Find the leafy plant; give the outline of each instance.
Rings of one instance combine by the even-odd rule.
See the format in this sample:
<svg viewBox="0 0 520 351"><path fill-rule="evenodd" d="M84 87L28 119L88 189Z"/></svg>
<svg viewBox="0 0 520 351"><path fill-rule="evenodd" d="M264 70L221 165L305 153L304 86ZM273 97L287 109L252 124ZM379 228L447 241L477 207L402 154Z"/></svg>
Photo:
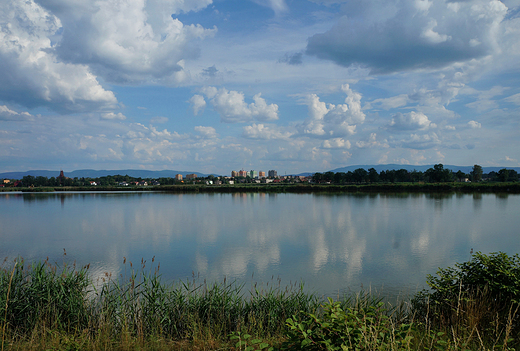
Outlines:
<svg viewBox="0 0 520 351"><path fill-rule="evenodd" d="M230 334L230 340L237 340L235 347L240 350L249 351L262 351L260 350L269 351L273 351L273 347L270 347L269 344L264 342L260 339L251 339L252 337L251 335L244 332L234 332Z"/></svg>
<svg viewBox="0 0 520 351"><path fill-rule="evenodd" d="M340 302L335 302L329 298L327 303L323 305L323 314L320 318L315 314L308 313L304 314L307 318L300 321L295 317L287 319L288 330L287 335L288 340L282 344L282 350L376 350L383 350L387 349L398 350L407 350L412 337L411 332L413 328L412 324L404 324L396 325L386 313L382 302L359 309L351 308L343 309Z"/></svg>
<svg viewBox="0 0 520 351"><path fill-rule="evenodd" d="M467 326L466 330L476 330L485 335L500 335L507 341L511 336L520 334L520 320L519 316L520 300L520 258L518 254L510 256L503 252L493 253L486 255L478 252L473 254L470 261L462 263L456 263L454 267L440 268L436 276L428 275L427 282L431 289L419 292L411 301L418 320L440 327L450 328L454 325Z"/></svg>

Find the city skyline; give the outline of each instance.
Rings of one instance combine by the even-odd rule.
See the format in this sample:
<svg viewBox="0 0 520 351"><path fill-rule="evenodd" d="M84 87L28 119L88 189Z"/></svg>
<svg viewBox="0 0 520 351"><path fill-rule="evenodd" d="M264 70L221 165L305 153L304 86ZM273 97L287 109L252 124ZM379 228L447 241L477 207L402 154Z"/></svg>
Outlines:
<svg viewBox="0 0 520 351"><path fill-rule="evenodd" d="M382 164L418 165L445 164L520 167L520 0L476 0L454 1L404 0L163 0L125 0L69 1L15 0L0 3L0 173L41 169L93 169L194 170L208 174L229 174L232 169L276 169L288 174L328 171L351 165Z"/></svg>

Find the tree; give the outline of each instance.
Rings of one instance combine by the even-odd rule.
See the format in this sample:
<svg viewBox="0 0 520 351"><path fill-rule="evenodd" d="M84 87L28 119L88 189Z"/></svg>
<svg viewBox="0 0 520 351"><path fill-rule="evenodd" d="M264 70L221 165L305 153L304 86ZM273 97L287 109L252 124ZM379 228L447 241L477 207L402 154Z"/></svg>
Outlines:
<svg viewBox="0 0 520 351"><path fill-rule="evenodd" d="M345 173L343 172L338 172L334 174L334 183L339 184L344 182L345 177Z"/></svg>
<svg viewBox="0 0 520 351"><path fill-rule="evenodd" d="M318 184L322 182L323 180L323 174L318 172L316 173L312 176L312 180L314 183L318 183Z"/></svg>
<svg viewBox="0 0 520 351"><path fill-rule="evenodd" d="M458 171L457 171L455 175L456 177L459 181L460 183L465 177L466 179L466 174L460 170Z"/></svg>
<svg viewBox="0 0 520 351"><path fill-rule="evenodd" d="M509 170L508 170L504 168L504 169L499 170L498 175L498 180L502 182L507 182L509 179Z"/></svg>
<svg viewBox="0 0 520 351"><path fill-rule="evenodd" d="M475 164L470 174L473 182L478 182L482 180L482 178L483 170L481 166Z"/></svg>
<svg viewBox="0 0 520 351"><path fill-rule="evenodd" d="M370 183L375 183L379 181L379 175L375 169L374 168L370 168L368 171L368 176Z"/></svg>
<svg viewBox="0 0 520 351"><path fill-rule="evenodd" d="M436 164L433 168L429 168L425 173L425 175L431 183L432 182L448 182L452 181L452 171L448 169L444 169L444 168L443 164Z"/></svg>
<svg viewBox="0 0 520 351"><path fill-rule="evenodd" d="M400 169L395 172L397 182L406 182L410 180L410 176L408 171L405 169Z"/></svg>
<svg viewBox="0 0 520 351"><path fill-rule="evenodd" d="M23 186L27 187L32 186L33 186L35 182L35 178L36 177L29 175L22 177L22 182Z"/></svg>
<svg viewBox="0 0 520 351"><path fill-rule="evenodd" d="M367 182L368 180L368 173L365 169L361 168L355 169L353 173L354 181L358 183Z"/></svg>
<svg viewBox="0 0 520 351"><path fill-rule="evenodd" d="M410 174L411 181L414 182L422 181L424 180L424 176L422 172L414 169Z"/></svg>
<svg viewBox="0 0 520 351"><path fill-rule="evenodd" d="M326 182L333 182L334 180L334 172L328 171L323 174L323 180Z"/></svg>

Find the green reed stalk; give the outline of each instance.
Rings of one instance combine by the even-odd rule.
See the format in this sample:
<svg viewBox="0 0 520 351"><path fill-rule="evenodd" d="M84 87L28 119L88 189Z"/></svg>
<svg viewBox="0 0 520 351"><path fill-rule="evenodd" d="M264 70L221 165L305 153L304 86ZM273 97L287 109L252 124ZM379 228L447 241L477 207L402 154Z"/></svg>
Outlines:
<svg viewBox="0 0 520 351"><path fill-rule="evenodd" d="M16 267L16 266L18 262L15 262L15 264L12 270L9 282L8 287L6 298L5 312L4 317L4 321L2 331L2 345L1 350L3 351L4 349L4 344L5 330L7 323L7 314L8 304L11 287L12 281Z"/></svg>

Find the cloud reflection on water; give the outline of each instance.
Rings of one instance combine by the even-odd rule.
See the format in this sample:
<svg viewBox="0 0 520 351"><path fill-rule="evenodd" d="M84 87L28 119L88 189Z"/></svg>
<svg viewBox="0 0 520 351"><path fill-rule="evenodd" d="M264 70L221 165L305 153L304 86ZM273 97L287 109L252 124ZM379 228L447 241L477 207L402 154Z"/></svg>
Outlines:
<svg viewBox="0 0 520 351"><path fill-rule="evenodd" d="M79 264L91 263L93 276L99 277L109 270L115 276L124 273L123 256L137 265L144 257L149 269L153 255L161 265L161 273L165 279L186 279L196 274L211 282L234 279L264 282L280 277L285 284L302 280L310 290L329 294L350 289L357 290L361 285L400 291L424 285L426 274L434 273L438 267L469 259L469 250L519 252L520 245L513 235L520 225L520 220L515 212L520 206L520 196L471 195L379 194L324 195L310 194L200 194L128 193L68 194L0 195L0 237L3 243L0 255L21 255L28 259L44 259L47 255L53 260L62 260L63 247L68 251L67 259L77 260Z"/></svg>

